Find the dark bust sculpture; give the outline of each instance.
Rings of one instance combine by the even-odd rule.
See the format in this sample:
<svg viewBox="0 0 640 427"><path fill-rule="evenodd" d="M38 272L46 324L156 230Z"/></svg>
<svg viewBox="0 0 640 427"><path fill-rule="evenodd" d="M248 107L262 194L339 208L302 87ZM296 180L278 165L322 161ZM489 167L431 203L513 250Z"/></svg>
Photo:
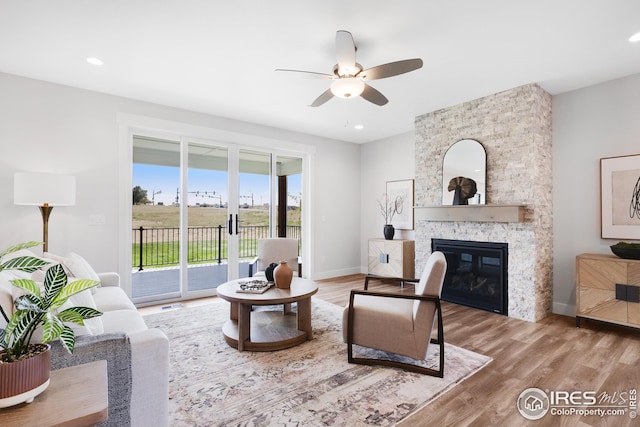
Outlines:
<svg viewBox="0 0 640 427"><path fill-rule="evenodd" d="M448 191L454 191L453 205L468 205L468 199L472 198L477 192L477 187L476 183L473 179L459 176L450 180L448 186Z"/></svg>

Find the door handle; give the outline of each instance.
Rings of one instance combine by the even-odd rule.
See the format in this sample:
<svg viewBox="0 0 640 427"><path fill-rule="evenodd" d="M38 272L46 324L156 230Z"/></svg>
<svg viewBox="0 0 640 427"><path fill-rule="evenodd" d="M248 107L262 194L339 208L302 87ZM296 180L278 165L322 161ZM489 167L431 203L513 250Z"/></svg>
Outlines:
<svg viewBox="0 0 640 427"><path fill-rule="evenodd" d="M228 228L228 234L231 235L233 234L233 227L232 229L233 218L232 214L229 215Z"/></svg>
<svg viewBox="0 0 640 427"><path fill-rule="evenodd" d="M239 216L240 215L236 214L236 229L235 231L236 235L239 235Z"/></svg>

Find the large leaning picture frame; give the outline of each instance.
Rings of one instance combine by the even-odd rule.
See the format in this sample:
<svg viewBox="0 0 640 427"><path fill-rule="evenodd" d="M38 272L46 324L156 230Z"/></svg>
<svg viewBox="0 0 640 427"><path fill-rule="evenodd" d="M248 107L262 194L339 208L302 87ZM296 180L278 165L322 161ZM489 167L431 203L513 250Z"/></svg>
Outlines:
<svg viewBox="0 0 640 427"><path fill-rule="evenodd" d="M601 237L616 239L640 239L640 154L634 155L600 159L601 191Z"/></svg>
<svg viewBox="0 0 640 427"><path fill-rule="evenodd" d="M395 229L404 230L414 230L414 212L413 208L414 200L414 179L409 180L389 181L386 184L387 200L391 203L396 203L396 211L391 222Z"/></svg>

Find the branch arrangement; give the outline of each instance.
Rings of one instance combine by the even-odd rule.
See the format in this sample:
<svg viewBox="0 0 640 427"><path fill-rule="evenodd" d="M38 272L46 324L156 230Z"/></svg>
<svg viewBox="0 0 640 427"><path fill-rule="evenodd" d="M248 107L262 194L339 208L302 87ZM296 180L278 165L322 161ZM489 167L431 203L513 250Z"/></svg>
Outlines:
<svg viewBox="0 0 640 427"><path fill-rule="evenodd" d="M389 224L392 222L393 218L396 213L401 213L405 198L405 196L401 195L396 196L394 200L392 201L389 200L388 194L384 193L383 200L378 200L378 204L382 215L385 221L385 224Z"/></svg>

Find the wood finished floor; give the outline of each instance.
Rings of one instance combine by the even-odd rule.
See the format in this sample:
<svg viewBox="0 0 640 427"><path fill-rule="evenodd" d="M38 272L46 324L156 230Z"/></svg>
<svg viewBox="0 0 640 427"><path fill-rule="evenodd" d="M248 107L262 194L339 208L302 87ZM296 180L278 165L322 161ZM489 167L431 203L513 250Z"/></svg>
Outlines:
<svg viewBox="0 0 640 427"><path fill-rule="evenodd" d="M523 390L532 387L548 390L607 392L611 395L640 387L640 331L583 320L581 328L576 328L574 318L556 315L552 315L535 324L454 304L443 302L444 336L446 342L492 357L492 363L421 410L401 423L398 427L457 426L614 426L640 425L640 421L625 416L586 417L575 415L553 416L549 413L538 421L528 421L521 416L516 407L517 398ZM340 305L348 303L349 290L362 288L363 275L354 275L319 282L318 298ZM380 284L369 287L373 290L399 290L398 285ZM410 285L406 290L414 291Z"/></svg>
<svg viewBox="0 0 640 427"><path fill-rule="evenodd" d="M579 427L612 426L620 427L640 425L640 421L624 416L554 416L548 414L538 421L528 421L519 414L516 407L517 398L522 391L531 387L547 390L607 392L611 395L640 387L640 331L583 320L582 328L576 328L574 318L556 315L551 315L536 324L449 303L443 302L444 332L446 342L492 357L493 361L489 365L398 425L398 427L461 426L575 426ZM363 288L364 275L353 275L333 279L316 281L320 286L316 297L340 305L347 305L350 290ZM378 282L370 285L371 290L402 291L398 285ZM188 306L206 303L206 299L184 303ZM143 311L154 312L158 307L146 307ZM404 291L413 292L413 286L407 286Z"/></svg>

